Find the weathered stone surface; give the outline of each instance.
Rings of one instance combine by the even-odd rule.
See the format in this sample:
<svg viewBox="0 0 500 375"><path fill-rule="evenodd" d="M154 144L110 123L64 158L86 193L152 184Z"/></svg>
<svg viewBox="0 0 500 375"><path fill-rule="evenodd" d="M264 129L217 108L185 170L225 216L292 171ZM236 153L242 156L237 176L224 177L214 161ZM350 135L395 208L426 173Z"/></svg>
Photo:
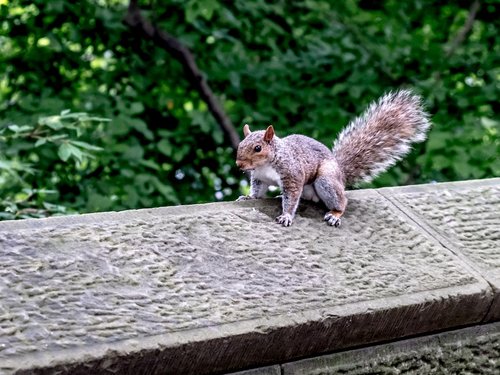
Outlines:
<svg viewBox="0 0 500 375"><path fill-rule="evenodd" d="M491 309L489 320L500 320L500 178L489 180L417 186L392 189L380 189L381 193L391 199L415 220L422 225L445 245L482 274L493 287L496 293L495 301Z"/></svg>
<svg viewBox="0 0 500 375"><path fill-rule="evenodd" d="M473 327L451 332L403 341L303 360L282 365L283 375L319 375L348 374L356 375L369 374L469 374L496 375L500 373L500 323L494 323L489 325Z"/></svg>
<svg viewBox="0 0 500 375"><path fill-rule="evenodd" d="M196 374L234 370L425 332L479 322L483 319L492 301L491 289L479 274L428 234L375 190L351 191L349 208L341 228L330 228L322 222L322 210L310 205L302 205L294 226L286 229L272 222L279 211L279 201L244 202L178 207L0 223L0 370L11 372L24 369L41 373L157 373Z"/></svg>

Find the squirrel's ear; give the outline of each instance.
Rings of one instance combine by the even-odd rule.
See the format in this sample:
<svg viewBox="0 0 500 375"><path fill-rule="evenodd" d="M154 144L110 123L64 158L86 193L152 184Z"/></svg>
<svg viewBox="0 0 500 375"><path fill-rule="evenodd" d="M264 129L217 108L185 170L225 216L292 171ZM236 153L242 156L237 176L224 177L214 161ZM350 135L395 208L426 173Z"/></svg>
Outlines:
<svg viewBox="0 0 500 375"><path fill-rule="evenodd" d="M269 142L273 139L274 135L275 134L274 129L272 125L270 125L266 130L266 131L264 135L264 141Z"/></svg>
<svg viewBox="0 0 500 375"><path fill-rule="evenodd" d="M247 137L251 132L248 124L245 124L243 128L243 132L245 137Z"/></svg>

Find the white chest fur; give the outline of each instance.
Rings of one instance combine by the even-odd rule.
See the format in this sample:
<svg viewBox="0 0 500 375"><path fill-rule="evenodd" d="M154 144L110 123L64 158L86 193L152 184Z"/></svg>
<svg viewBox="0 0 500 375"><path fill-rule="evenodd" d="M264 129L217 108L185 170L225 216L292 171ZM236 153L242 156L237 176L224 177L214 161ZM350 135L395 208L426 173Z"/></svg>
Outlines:
<svg viewBox="0 0 500 375"><path fill-rule="evenodd" d="M256 168L253 172L253 176L257 179L268 185L272 185L281 187L281 179L278 173L273 167L269 165L267 165L260 167Z"/></svg>
<svg viewBox="0 0 500 375"><path fill-rule="evenodd" d="M262 181L266 185L278 186L282 189L281 179L277 171L271 165L267 165L262 167L257 168L253 171L253 175L255 179ZM311 200L315 202L319 202L319 198L313 186L311 185L305 185L302 193L301 198L307 200Z"/></svg>

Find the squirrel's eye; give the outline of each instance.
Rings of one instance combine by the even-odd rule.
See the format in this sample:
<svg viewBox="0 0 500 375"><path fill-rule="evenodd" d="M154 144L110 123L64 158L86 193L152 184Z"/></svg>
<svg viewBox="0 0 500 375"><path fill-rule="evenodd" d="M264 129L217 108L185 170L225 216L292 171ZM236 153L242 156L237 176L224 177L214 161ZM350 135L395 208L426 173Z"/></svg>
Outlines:
<svg viewBox="0 0 500 375"><path fill-rule="evenodd" d="M260 145L256 145L258 146L255 146L254 151L256 152L260 152L262 149Z"/></svg>

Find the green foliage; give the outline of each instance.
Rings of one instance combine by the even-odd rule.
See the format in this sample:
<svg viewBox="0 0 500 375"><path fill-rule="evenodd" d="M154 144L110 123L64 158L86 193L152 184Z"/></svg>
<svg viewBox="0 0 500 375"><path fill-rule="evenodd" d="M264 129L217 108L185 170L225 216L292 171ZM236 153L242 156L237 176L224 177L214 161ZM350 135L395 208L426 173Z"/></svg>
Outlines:
<svg viewBox="0 0 500 375"><path fill-rule="evenodd" d="M82 140L95 137L95 133L101 130L95 124L100 125L108 120L100 118L90 117L85 113L72 113L68 110L63 110L60 115L39 118L35 125L23 125L11 124L0 129L0 183L3 195L0 204L0 219L8 219L32 217L41 217L69 212L67 207L49 202L51 197L64 200L60 195L58 187L59 182L65 179L79 181L96 164L95 155L103 149Z"/></svg>
<svg viewBox="0 0 500 375"><path fill-rule="evenodd" d="M292 133L303 133L330 145L338 132L371 101L391 89L410 86L424 96L435 123L427 143L418 146L411 156L375 181L374 186L492 177L500 175L499 109L500 47L497 1L484 0L470 31L455 47L454 40L469 18L469 2L417 0L372 2L364 0L331 1L311 0L268 2L264 0L224 2L219 0L173 0L160 2L139 1L144 16L186 44L196 56L197 62L230 118L239 129L246 122L259 129L272 123L280 136ZM0 0L0 127L6 149L2 150L0 187L4 207L21 200L30 202L29 208L47 209L47 215L62 210L84 212L192 203L236 198L245 175L235 169L233 152L199 94L189 86L179 62L161 48L133 33L122 22L129 2L124 0L44 1ZM65 115L76 115L80 110L111 122L80 122L72 128L57 128ZM45 145L30 135L39 126L44 129ZM12 182L22 180L24 187L13 194Z"/></svg>

